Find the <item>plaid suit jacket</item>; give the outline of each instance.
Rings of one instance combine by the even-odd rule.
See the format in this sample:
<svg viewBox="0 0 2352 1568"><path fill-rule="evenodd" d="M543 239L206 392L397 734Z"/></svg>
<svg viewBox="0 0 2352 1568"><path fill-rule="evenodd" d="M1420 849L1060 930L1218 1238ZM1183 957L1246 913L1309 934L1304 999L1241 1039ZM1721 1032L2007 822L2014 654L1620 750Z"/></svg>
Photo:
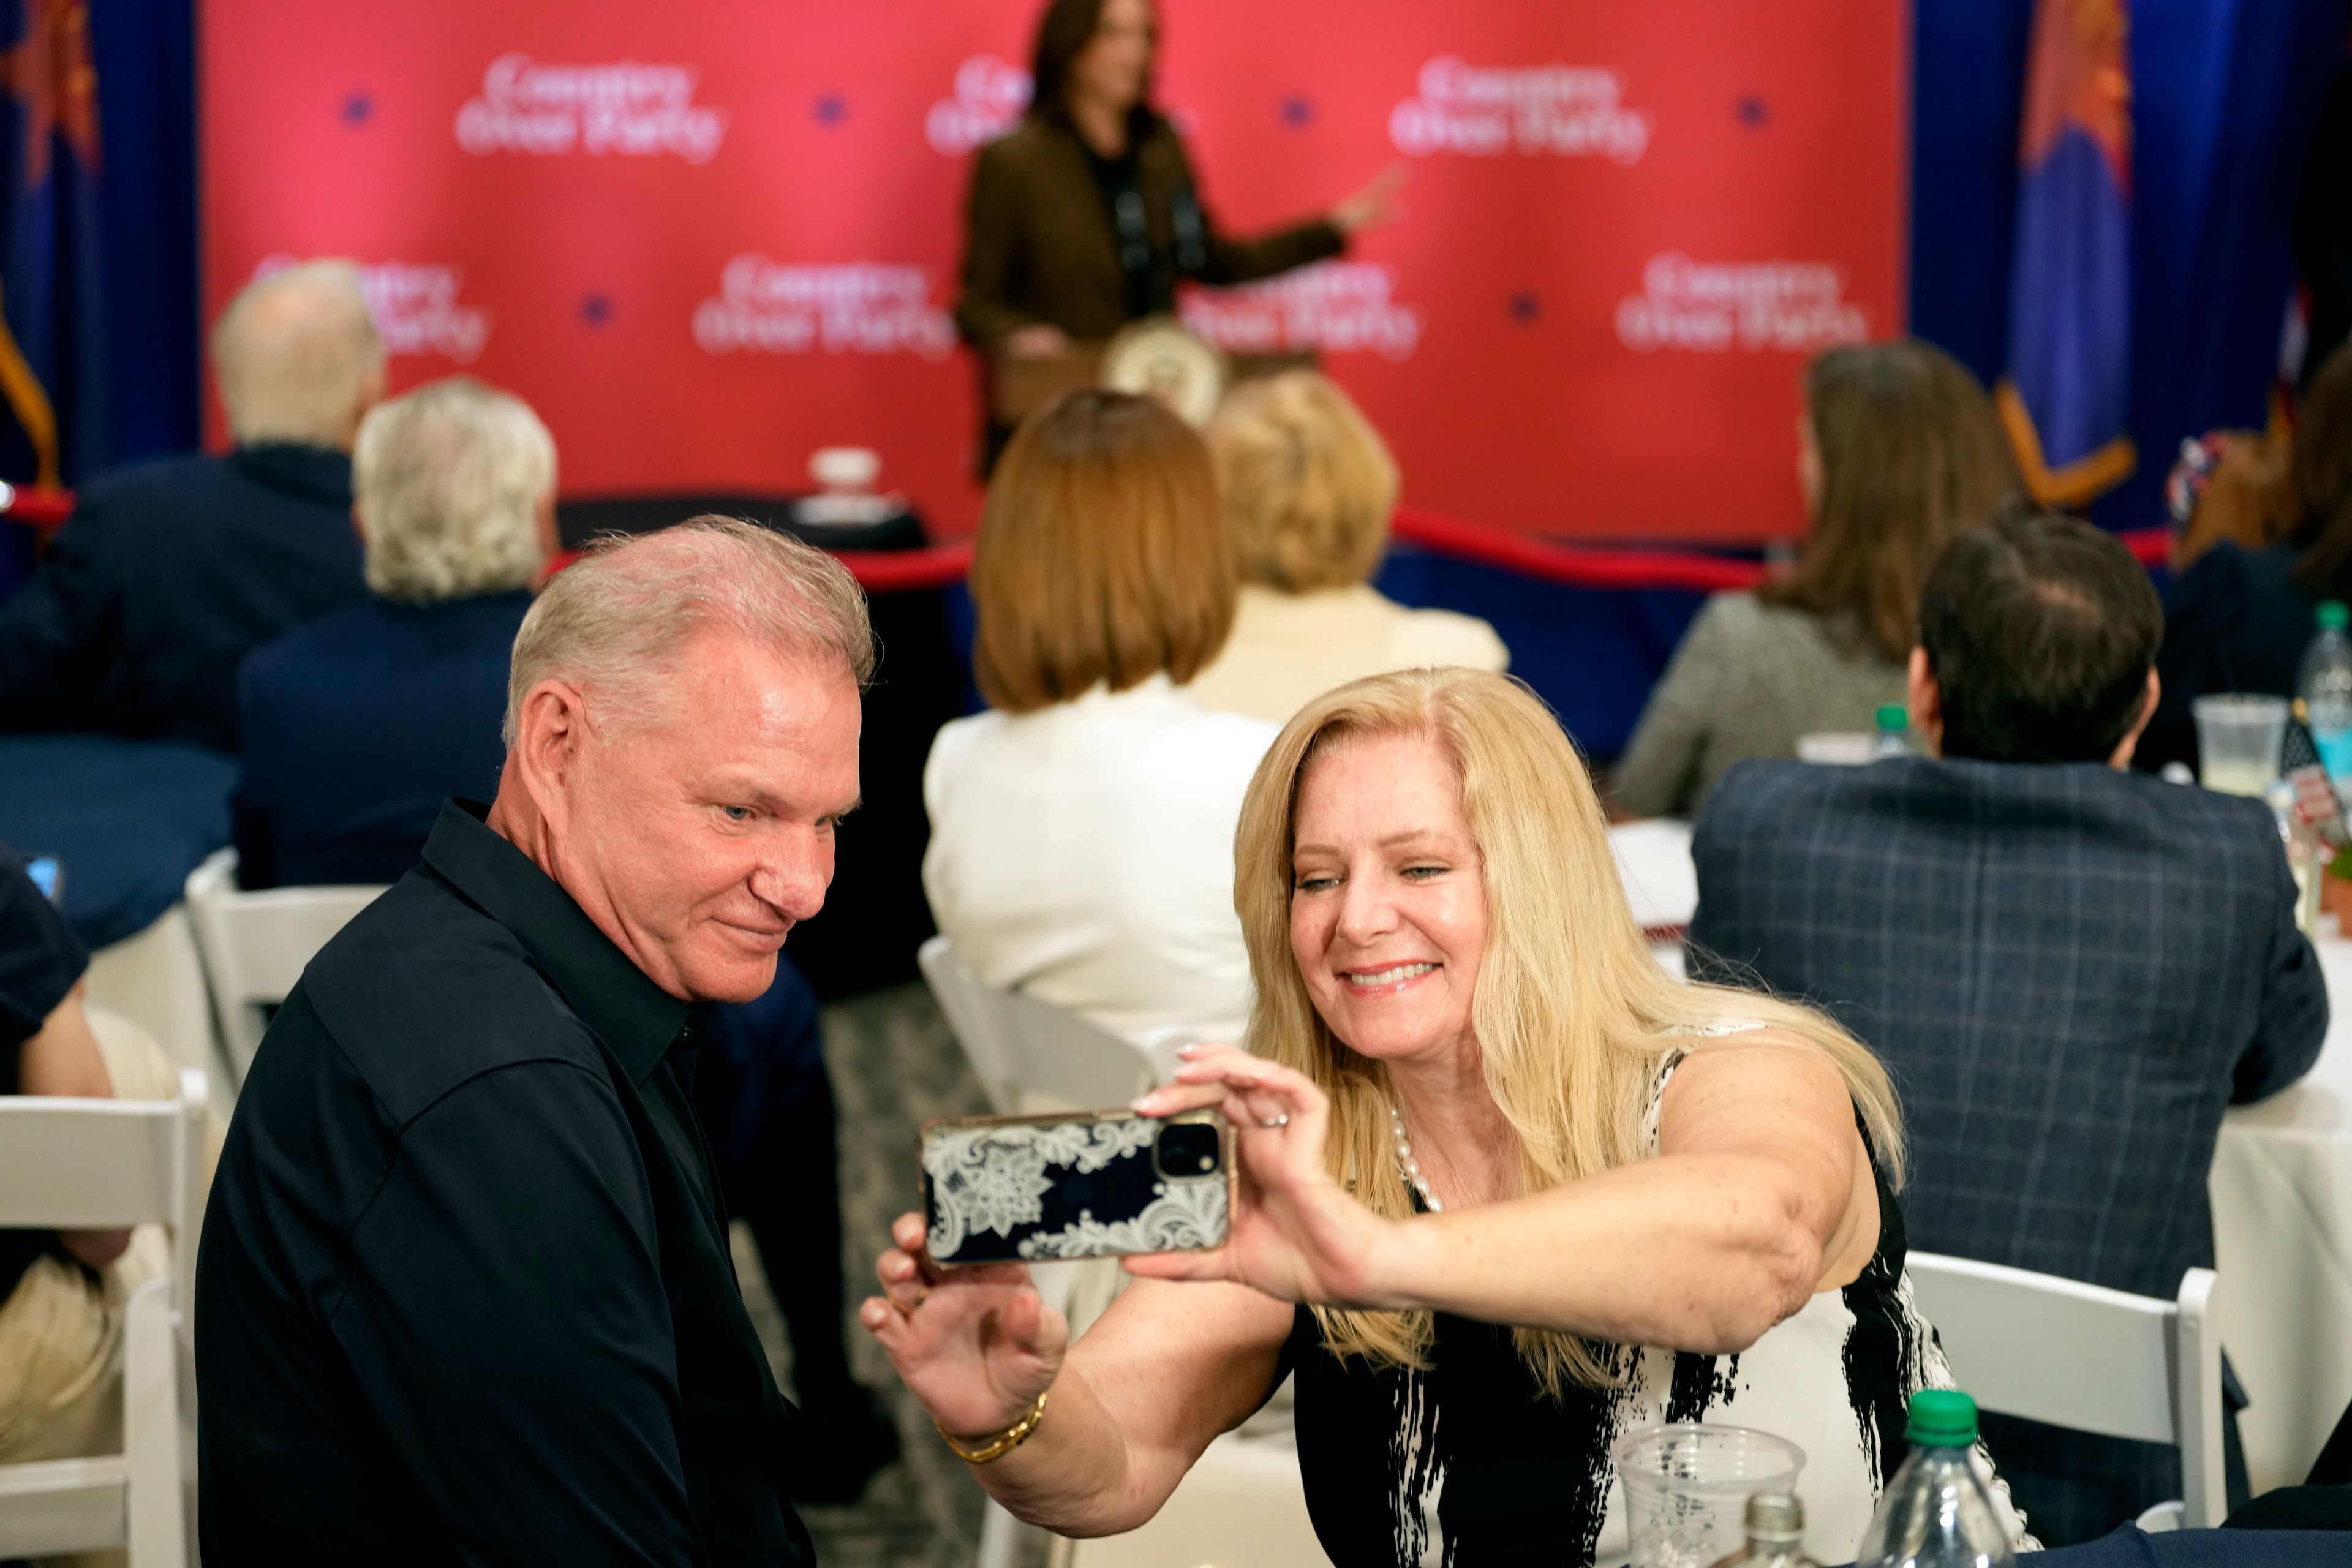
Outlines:
<svg viewBox="0 0 2352 1568"><path fill-rule="evenodd" d="M2095 764L2039 765L1906 758L1845 769L1773 761L1738 764L1708 798L1694 837L1701 902L1689 931L1695 975L1752 984L1825 1007L1886 1062L1904 1101L1912 1165L1903 1206L1913 1246L2170 1300L2186 1268L2213 1261L2207 1178L2225 1107L2270 1095L2306 1071L2319 1052L2329 1013L2317 958L2294 924L2294 888L2266 806Z"/></svg>

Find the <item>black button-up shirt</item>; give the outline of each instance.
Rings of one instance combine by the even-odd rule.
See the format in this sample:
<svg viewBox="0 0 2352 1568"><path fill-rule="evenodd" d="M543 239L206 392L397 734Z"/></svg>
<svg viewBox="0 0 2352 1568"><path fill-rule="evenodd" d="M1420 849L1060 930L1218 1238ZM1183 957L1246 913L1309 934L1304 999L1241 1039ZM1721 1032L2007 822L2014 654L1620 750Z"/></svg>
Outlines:
<svg viewBox="0 0 2352 1568"><path fill-rule="evenodd" d="M792 1411L777 1391L734 1277L716 1183L690 1099L698 1029L691 1011L637 971L555 882L467 807L450 805L414 869L319 953L273 1023L243 1089L204 1226L195 1321L201 1429L203 1552L235 1564L790 1564L810 1560L807 1538L786 1500L782 1456Z"/></svg>

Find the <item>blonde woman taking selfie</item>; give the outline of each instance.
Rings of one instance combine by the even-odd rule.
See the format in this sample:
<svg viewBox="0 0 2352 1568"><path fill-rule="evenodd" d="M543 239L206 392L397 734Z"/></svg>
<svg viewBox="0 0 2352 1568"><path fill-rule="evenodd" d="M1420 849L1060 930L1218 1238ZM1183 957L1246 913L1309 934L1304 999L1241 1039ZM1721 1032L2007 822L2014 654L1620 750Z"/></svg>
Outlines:
<svg viewBox="0 0 2352 1568"><path fill-rule="evenodd" d="M1825 1562L1851 1559L1883 1479L1901 1459L1907 1396L1950 1377L1904 1277L1898 1111L1885 1073L1864 1047L1821 1015L1750 994L1675 983L1651 959L1623 900L1596 796L1556 720L1522 685L1495 675L1451 668L1373 677L1325 694L1291 719L1254 776L1237 833L1235 893L1258 996L1244 1053L1210 1045L1138 1107L1154 1116L1214 1105L1240 1129L1238 1201L1227 1246L1128 1260L1138 1280L1076 1346L1016 1266L944 1272L921 1257L922 1220L902 1216L861 1317L946 1434L975 1454L978 1479L1014 1513L1068 1536L1123 1532L1150 1518L1212 1438L1245 1419L1292 1371L1306 1499L1326 1552L1339 1564L1586 1561L1625 1543L1609 1450L1614 1437L1654 1421L1711 1419L1769 1430L1803 1447L1810 1551Z"/></svg>

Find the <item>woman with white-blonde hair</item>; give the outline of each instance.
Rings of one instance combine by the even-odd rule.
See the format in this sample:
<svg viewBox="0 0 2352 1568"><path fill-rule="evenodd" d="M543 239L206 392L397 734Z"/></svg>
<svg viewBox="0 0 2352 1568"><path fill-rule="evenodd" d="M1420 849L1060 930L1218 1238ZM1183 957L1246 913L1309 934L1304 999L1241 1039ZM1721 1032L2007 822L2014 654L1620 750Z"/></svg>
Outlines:
<svg viewBox="0 0 2352 1568"><path fill-rule="evenodd" d="M1204 432L1217 475L1227 527L1235 542L1242 580L1233 630L1218 657L1190 682L1189 692L1203 707L1282 722L1309 699L1339 684L1370 674L1426 666L1456 666L1498 671L1508 668L1508 649L1486 621L1453 611L1402 606L1385 597L1369 581L1381 564L1399 491L1399 469L1378 431L1337 384L1311 370L1241 382L1222 404Z"/></svg>
<svg viewBox="0 0 2352 1568"><path fill-rule="evenodd" d="M1237 834L1235 894L1258 994L1247 1045L1195 1047L1174 1082L1137 1102L1153 1117L1215 1106L1238 1127L1238 1205L1222 1248L1129 1259L1136 1282L1076 1346L1017 1266L940 1271L922 1255L922 1220L903 1216L861 1318L988 1489L1015 1513L1070 1536L1125 1531L1152 1516L1213 1436L1244 1420L1293 1371L1306 1500L1328 1555L1343 1564L1591 1560L1626 1542L1610 1445L1644 1424L1715 1420L1775 1432L1804 1448L1809 1552L1826 1562L1852 1558L1883 1480L1903 1456L1907 1396L1950 1376L1904 1278L1899 1112L1885 1073L1866 1049L1820 1013L1749 993L1675 982L1652 962L1622 894L1598 799L1555 718L1520 684L1490 673L1442 668L1372 677L1324 694L1292 718L1254 777Z"/></svg>

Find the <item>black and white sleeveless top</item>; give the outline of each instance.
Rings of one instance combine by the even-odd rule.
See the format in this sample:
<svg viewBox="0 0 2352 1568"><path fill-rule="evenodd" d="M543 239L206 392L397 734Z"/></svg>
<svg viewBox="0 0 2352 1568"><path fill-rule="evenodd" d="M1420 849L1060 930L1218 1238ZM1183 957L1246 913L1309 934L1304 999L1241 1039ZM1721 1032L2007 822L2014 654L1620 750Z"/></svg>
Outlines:
<svg viewBox="0 0 2352 1568"><path fill-rule="evenodd" d="M1905 1458L1906 1402L1916 1389L1953 1385L1939 1342L1913 1303L1900 1209L1882 1173L1877 1187L1881 1228L1875 1253L1854 1283L1820 1294L1742 1353L1718 1356L1642 1347L1611 1347L1619 1386L1547 1395L1520 1363L1508 1328L1438 1314L1428 1371L1380 1368L1328 1351L1313 1312L1300 1307L1283 1359L1296 1373L1296 1427L1306 1499L1321 1543L1338 1568L1489 1568L1489 1564L1614 1565L1626 1561L1627 1530L1609 1450L1621 1436L1658 1422L1707 1421L1761 1429L1796 1443L1808 1457L1797 1489L1806 1507L1808 1552L1820 1562L1851 1562L1884 1482ZM1647 1117L1650 1147L1656 1149L1658 1101L1683 1052L1664 1061Z"/></svg>

